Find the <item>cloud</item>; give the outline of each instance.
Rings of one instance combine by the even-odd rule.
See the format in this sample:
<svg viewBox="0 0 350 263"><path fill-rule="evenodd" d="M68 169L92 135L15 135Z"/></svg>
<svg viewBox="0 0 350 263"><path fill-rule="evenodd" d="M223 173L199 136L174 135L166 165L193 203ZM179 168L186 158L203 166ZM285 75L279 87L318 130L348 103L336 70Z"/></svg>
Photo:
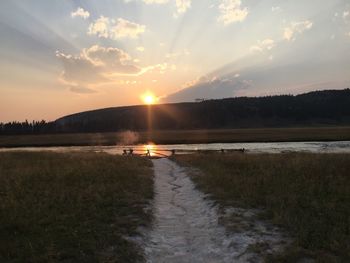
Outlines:
<svg viewBox="0 0 350 263"><path fill-rule="evenodd" d="M135 23L122 18L116 19L118 20L111 19L107 17L102 16L90 24L88 31L88 35L96 35L101 38L119 39L120 38L138 38L139 35L145 32L146 26Z"/></svg>
<svg viewBox="0 0 350 263"><path fill-rule="evenodd" d="M187 56L191 54L189 50L185 49L184 50L177 52L168 53L165 55L166 59L173 59L183 56Z"/></svg>
<svg viewBox="0 0 350 263"><path fill-rule="evenodd" d="M136 50L140 52L144 52L145 50L146 49L142 46L138 46L137 48L136 46Z"/></svg>
<svg viewBox="0 0 350 263"><path fill-rule="evenodd" d="M73 18L78 17L82 17L80 18L86 19L90 17L90 13L89 12L84 10L83 8L79 7L76 11L71 13L71 17Z"/></svg>
<svg viewBox="0 0 350 263"><path fill-rule="evenodd" d="M169 0L143 0L144 3L149 4L164 4L169 2Z"/></svg>
<svg viewBox="0 0 350 263"><path fill-rule="evenodd" d="M63 71L60 78L61 82L66 85L76 90L82 90L82 87L91 90L92 87L102 83L109 83L115 81L109 76L121 74L124 75L134 75L139 74L142 70L141 68L133 64L132 58L127 53L120 49L109 47L108 48L96 45L82 50L79 55L74 56L72 55L67 55L58 51L56 53L56 57L63 63Z"/></svg>
<svg viewBox="0 0 350 263"><path fill-rule="evenodd" d="M175 4L176 4L177 12L178 13L174 15L176 15L185 13L190 7L191 9L191 0L176 0Z"/></svg>
<svg viewBox="0 0 350 263"><path fill-rule="evenodd" d="M87 49L83 49L82 53L80 56L90 61L94 66L103 68L105 72L116 72L126 74L133 74L138 73L141 69L132 64L132 59L129 54L120 49L116 48L108 47L110 48L101 47L96 45Z"/></svg>
<svg viewBox="0 0 350 263"><path fill-rule="evenodd" d="M235 74L234 76L230 77L210 77L206 76L188 83L186 85L183 89L179 91L169 95L164 98L164 102L175 102L194 101L197 99L218 99L237 96L243 91L251 87L253 82L247 80L243 80L239 79L239 74Z"/></svg>
<svg viewBox="0 0 350 263"><path fill-rule="evenodd" d="M219 6L220 15L218 19L218 21L223 23L224 25L228 25L232 23L241 22L245 20L248 14L249 13L247 8L242 8L241 4L242 4L241 0L222 0L220 5Z"/></svg>
<svg viewBox="0 0 350 263"><path fill-rule="evenodd" d="M146 4L150 5L153 4L161 4L174 3L174 4L176 8L176 12L174 13L174 17L178 17L179 15L184 13L187 12L188 9L191 8L192 0L140 0ZM137 0L125 0L123 1L127 3L132 2Z"/></svg>
<svg viewBox="0 0 350 263"><path fill-rule="evenodd" d="M109 37L110 19L106 17L102 16L96 20L89 26L88 33L90 35L98 35L96 36L103 38L101 37L107 38Z"/></svg>
<svg viewBox="0 0 350 263"><path fill-rule="evenodd" d="M282 11L281 7L277 6L273 6L271 9L272 12L278 12Z"/></svg>
<svg viewBox="0 0 350 263"><path fill-rule="evenodd" d="M312 28L313 24L311 21L307 20L299 22L294 22L284 29L284 34L283 36L285 40L289 41L293 41L296 39L296 35L298 34L302 34L304 31L309 30Z"/></svg>
<svg viewBox="0 0 350 263"><path fill-rule="evenodd" d="M136 38L141 34L145 32L146 26L131 22L125 19L119 18L116 24L111 29L112 38L116 39L119 38L129 37L132 38Z"/></svg>
<svg viewBox="0 0 350 263"><path fill-rule="evenodd" d="M154 73L163 74L170 70L175 71L177 68L175 64L162 63L158 63L160 64L157 64L149 66L142 68L142 70L139 75L146 73Z"/></svg>
<svg viewBox="0 0 350 263"><path fill-rule="evenodd" d="M101 74L101 68L95 65L88 59L82 54L78 56L67 55L58 51L56 53L56 57L59 58L63 65L64 70L61 75L61 80L63 80L65 84L71 84L71 86L77 86L80 84L86 84L99 82L107 80Z"/></svg>
<svg viewBox="0 0 350 263"><path fill-rule="evenodd" d="M126 77L131 78L135 78L147 73L153 74L164 74L168 71L175 71L177 66L173 64L163 63L142 67L138 66L130 55L121 49L110 47L104 47L96 45L83 49L78 55L71 55L56 51L56 57L62 62L63 70L58 80L63 84L69 87L72 92L89 93L96 92L97 87L106 84L113 84L117 85L121 83L119 80ZM122 83L123 84L133 84L140 83L136 80L129 80L131 81Z"/></svg>
<svg viewBox="0 0 350 263"><path fill-rule="evenodd" d="M266 39L262 41L258 41L258 44L251 47L250 50L252 52L262 52L266 50L270 50L274 48L275 46L275 41L271 39Z"/></svg>

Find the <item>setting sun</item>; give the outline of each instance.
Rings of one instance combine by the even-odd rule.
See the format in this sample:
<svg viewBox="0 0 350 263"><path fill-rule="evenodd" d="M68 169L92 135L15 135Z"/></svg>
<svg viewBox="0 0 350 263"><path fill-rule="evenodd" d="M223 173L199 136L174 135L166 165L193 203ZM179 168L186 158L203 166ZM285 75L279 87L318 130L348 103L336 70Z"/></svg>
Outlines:
<svg viewBox="0 0 350 263"><path fill-rule="evenodd" d="M155 104L157 100L157 99L153 94L149 93L146 94L142 96L142 101L143 99L144 104L151 105Z"/></svg>

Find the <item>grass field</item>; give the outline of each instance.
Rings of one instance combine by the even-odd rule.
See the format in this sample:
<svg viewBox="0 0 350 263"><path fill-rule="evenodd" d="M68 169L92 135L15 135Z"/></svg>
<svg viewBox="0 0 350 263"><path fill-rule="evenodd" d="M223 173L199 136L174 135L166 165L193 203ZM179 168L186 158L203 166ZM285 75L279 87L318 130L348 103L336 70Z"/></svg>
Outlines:
<svg viewBox="0 0 350 263"><path fill-rule="evenodd" d="M134 262L143 257L142 252L131 242L123 237L136 234L138 226L149 226L152 215L146 213L144 209L153 195L153 174L150 160L133 157L127 157L88 153L65 154L51 153L0 153L0 262Z"/></svg>
<svg viewBox="0 0 350 263"><path fill-rule="evenodd" d="M199 168L202 172L193 174L193 179L201 190L212 195L213 199L223 206L233 206L265 208L266 213L261 216L285 228L296 241L286 250L284 254L269 258L266 262L298 262L299 258L308 257L315 258L317 262L350 262L350 155L342 154L286 154L274 155L264 154L258 155L238 154L200 154L177 156L176 160L182 164Z"/></svg>
<svg viewBox="0 0 350 263"><path fill-rule="evenodd" d="M33 135L0 136L0 147L46 146L74 146L97 145L108 145L142 143L152 142L158 144L204 143L245 142L262 142L305 141L335 141L350 140L350 127L316 127L314 128L276 128L254 129L209 130L189 130L167 131L154 131L150 134L146 132L99 133L83 134L65 134Z"/></svg>

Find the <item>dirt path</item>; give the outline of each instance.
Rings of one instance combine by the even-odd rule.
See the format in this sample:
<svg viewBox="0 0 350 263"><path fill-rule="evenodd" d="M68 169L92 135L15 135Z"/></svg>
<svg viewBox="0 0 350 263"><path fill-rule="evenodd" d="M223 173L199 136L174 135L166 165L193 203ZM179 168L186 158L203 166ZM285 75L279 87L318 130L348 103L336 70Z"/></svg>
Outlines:
<svg viewBox="0 0 350 263"><path fill-rule="evenodd" d="M255 223L249 222L249 230L243 227L235 233L227 234L223 226L218 224L219 217L218 210L210 201L206 200L204 194L197 190L184 169L168 159L153 160L155 172L155 189L154 212L155 218L153 228L149 234L147 239L145 251L147 262L208 262L212 263L217 262L259 262L260 260L256 253L250 249L254 244L279 242L280 237L278 233L275 229L269 229L260 223ZM239 220L248 221L252 211L239 209L240 210L231 209L226 216L238 216ZM243 224L238 223L240 227Z"/></svg>

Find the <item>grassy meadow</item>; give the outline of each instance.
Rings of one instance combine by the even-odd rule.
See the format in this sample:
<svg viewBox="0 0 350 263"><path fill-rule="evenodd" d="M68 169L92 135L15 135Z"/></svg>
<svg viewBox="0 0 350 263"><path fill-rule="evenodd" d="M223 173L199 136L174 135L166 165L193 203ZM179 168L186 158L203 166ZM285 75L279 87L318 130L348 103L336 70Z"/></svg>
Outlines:
<svg viewBox="0 0 350 263"><path fill-rule="evenodd" d="M146 132L126 132L104 133L86 133L64 134L30 135L0 135L0 147L48 146L82 146L99 145L136 144L152 142L158 144L206 143L219 143L250 142L272 142L295 141L337 141L350 140L350 127L311 127L307 128L273 128L251 129L236 129L214 130L170 130Z"/></svg>
<svg viewBox="0 0 350 263"><path fill-rule="evenodd" d="M135 245L123 237L135 235L139 226L149 226L152 216L144 209L153 195L153 175L151 162L145 158L114 156L101 153L80 153L64 154L43 152L39 153L0 153L0 262L134 262L143 258L142 251Z"/></svg>
<svg viewBox="0 0 350 263"><path fill-rule="evenodd" d="M176 161L183 165L199 168L200 172L194 172L192 176L199 189L207 193L222 206L230 206L264 208L265 212L261 216L286 229L296 241L282 254L267 258L266 262L297 262L302 258L308 257L314 259L318 262L350 262L350 154L306 154L302 153L284 154L199 154L176 156Z"/></svg>

